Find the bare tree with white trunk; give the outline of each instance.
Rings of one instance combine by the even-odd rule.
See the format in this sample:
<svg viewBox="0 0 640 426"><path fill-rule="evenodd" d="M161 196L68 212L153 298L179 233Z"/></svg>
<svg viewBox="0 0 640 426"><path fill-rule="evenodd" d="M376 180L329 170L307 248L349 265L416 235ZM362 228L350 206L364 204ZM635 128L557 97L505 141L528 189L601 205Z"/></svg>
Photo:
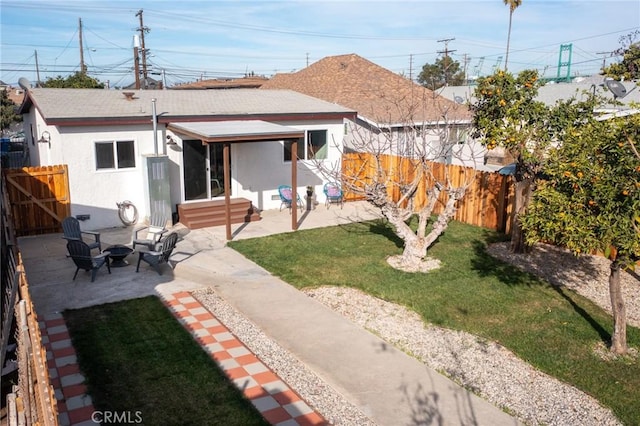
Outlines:
<svg viewBox="0 0 640 426"><path fill-rule="evenodd" d="M387 109L388 117L377 120L375 124L359 119L357 123L351 122L345 140L345 149L352 153L361 153L358 160L329 166L318 161L316 166L325 177L340 182L345 191L367 201L380 210L404 245L402 255L388 257L389 264L398 269L414 272L426 272L440 266L438 261L428 257L428 250L445 231L456 212L457 204L464 196L475 175L473 167L480 158L477 151L485 149L467 140L467 120L458 118L465 116L465 106L443 103L450 109L445 109L435 96L412 102L406 100L396 101ZM460 168L465 176L450 177L443 163L452 163L456 158L458 164L466 164L469 168ZM428 121L415 118L425 116L424 111L429 108L433 117L434 104L438 107L437 119ZM434 217L434 210L438 202L444 202L444 207L438 215ZM390 120L394 117L402 117L401 122ZM411 220L415 215L417 222ZM385 125L379 123L394 123Z"/></svg>

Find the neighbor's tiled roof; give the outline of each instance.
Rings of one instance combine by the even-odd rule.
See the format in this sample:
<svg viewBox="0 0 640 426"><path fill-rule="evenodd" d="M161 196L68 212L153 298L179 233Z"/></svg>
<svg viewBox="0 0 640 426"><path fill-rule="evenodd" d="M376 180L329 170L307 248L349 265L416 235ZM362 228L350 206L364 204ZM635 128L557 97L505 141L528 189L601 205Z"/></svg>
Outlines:
<svg viewBox="0 0 640 426"><path fill-rule="evenodd" d="M406 113L412 106L415 111L412 118L414 122L429 122L442 121L444 116L449 120L471 120L471 114L466 106L457 104L436 94L432 91L369 61L355 54L327 57L296 73L278 74L262 85L260 89L290 89L356 110L360 116L379 124L400 123L407 120Z"/></svg>
<svg viewBox="0 0 640 426"><path fill-rule="evenodd" d="M22 108L23 110L35 105L46 120L131 119L149 117L152 112L152 99L156 98L156 113L164 121L173 118L209 118L229 116L274 115L321 114L336 114L353 115L353 111L343 107L293 91L244 89L224 90L198 90L194 91L152 90L128 91L96 89L51 89L37 88L29 90L29 98ZM134 99L128 100L124 93L131 93Z"/></svg>
<svg viewBox="0 0 640 426"><path fill-rule="evenodd" d="M224 89L247 88L258 88L268 80L266 77L252 76L254 77L247 77L236 79L226 79L228 80L212 79L204 80L188 83L186 83L171 87L170 89L175 90L198 89Z"/></svg>

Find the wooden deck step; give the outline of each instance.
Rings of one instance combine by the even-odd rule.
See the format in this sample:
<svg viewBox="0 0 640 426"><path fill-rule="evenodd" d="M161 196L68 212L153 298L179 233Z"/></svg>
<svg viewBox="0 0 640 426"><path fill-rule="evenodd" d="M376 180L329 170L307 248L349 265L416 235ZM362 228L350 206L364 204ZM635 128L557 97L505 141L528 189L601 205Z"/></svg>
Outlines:
<svg viewBox="0 0 640 426"><path fill-rule="evenodd" d="M226 225L225 212L225 200L209 200L205 201L188 203L178 205L178 221L190 229L196 229L213 226ZM243 198L235 198L230 200L231 223L242 223L261 220L260 215L256 208L252 205L251 201Z"/></svg>

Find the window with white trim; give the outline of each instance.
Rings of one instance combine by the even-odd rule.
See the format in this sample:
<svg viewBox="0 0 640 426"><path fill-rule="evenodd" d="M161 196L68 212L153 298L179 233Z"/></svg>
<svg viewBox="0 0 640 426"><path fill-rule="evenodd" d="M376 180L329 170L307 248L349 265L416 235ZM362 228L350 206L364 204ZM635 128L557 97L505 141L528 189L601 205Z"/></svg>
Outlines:
<svg viewBox="0 0 640 426"><path fill-rule="evenodd" d="M297 141L297 157L302 160L322 160L327 159L328 151L327 134L327 130L309 130L305 132L305 138ZM292 157L292 141L284 141L284 148L283 153L285 162L291 161Z"/></svg>
<svg viewBox="0 0 640 426"><path fill-rule="evenodd" d="M95 150L96 168L97 170L108 169L117 169L136 168L134 142L133 140L126 140L122 141L103 141L95 142Z"/></svg>

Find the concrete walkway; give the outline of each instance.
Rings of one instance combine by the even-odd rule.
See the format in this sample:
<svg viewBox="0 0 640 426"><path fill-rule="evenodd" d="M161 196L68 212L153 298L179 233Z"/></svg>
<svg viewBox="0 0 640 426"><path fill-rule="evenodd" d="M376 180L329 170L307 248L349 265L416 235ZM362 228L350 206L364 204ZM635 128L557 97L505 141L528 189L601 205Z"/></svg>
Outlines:
<svg viewBox="0 0 640 426"><path fill-rule="evenodd" d="M65 256L64 240L58 235L20 238L19 242L36 308L40 316L64 310L152 294L167 294L209 287L317 374L380 425L408 425L427 424L450 425L517 425L517 420L460 387L415 359L401 352L270 274L225 245L225 227L216 227L190 231L178 225L174 229L182 236L172 258L176 265L160 276L146 265L136 275L135 264L122 268L112 268L112 275L107 275L106 268L100 271L94 283L90 283L90 277L81 273L75 281L71 280L75 268ZM365 203L347 203L342 210L335 206L328 210L322 206L300 216L300 229L335 225L378 217ZM261 221L237 226L233 230L234 239L257 237L291 230L291 218L287 211L264 211ZM131 228L115 228L101 231L105 242L127 244L131 239ZM129 259L132 264L138 259L134 253Z"/></svg>

